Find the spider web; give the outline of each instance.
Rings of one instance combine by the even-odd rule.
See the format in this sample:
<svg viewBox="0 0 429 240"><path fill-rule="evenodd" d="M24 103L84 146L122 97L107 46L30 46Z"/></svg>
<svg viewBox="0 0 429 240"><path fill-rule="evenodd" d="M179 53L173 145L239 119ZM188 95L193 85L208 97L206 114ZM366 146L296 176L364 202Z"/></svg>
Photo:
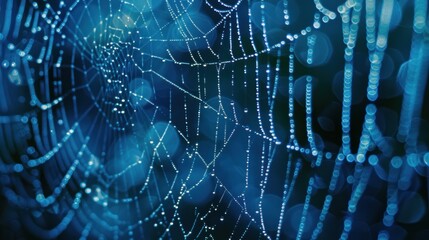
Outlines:
<svg viewBox="0 0 429 240"><path fill-rule="evenodd" d="M376 202L382 209L371 229L378 238L387 239L396 232L407 232L397 222L405 224L421 221L424 217L406 207L412 202L426 210L421 182L426 181L429 154L427 150L427 113L425 105L428 56L427 31L427 2L423 0L413 2L386 0L317 1L301 3L297 1L205 0L81 0L56 2L21 0L5 0L0 5L2 28L0 35L2 63L0 68L3 81L0 86L3 96L0 104L2 193L12 207L3 215L20 223L13 225L12 238L21 236L16 231L22 227L26 237L49 238L112 239L171 238L286 239L348 238L369 230L369 224L363 216L366 204Z"/></svg>

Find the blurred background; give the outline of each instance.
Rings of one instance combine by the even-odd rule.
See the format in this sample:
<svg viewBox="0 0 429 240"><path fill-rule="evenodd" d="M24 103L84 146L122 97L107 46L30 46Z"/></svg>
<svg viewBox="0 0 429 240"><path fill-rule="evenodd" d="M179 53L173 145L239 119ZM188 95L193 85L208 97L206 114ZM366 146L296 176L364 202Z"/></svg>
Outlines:
<svg viewBox="0 0 429 240"><path fill-rule="evenodd" d="M0 4L0 180L1 184L0 233L2 239L361 239L427 239L429 235L428 223L429 107L427 80L428 58L428 4L426 0L319 0L303 2L292 0L80 0L69 1L2 0Z"/></svg>

